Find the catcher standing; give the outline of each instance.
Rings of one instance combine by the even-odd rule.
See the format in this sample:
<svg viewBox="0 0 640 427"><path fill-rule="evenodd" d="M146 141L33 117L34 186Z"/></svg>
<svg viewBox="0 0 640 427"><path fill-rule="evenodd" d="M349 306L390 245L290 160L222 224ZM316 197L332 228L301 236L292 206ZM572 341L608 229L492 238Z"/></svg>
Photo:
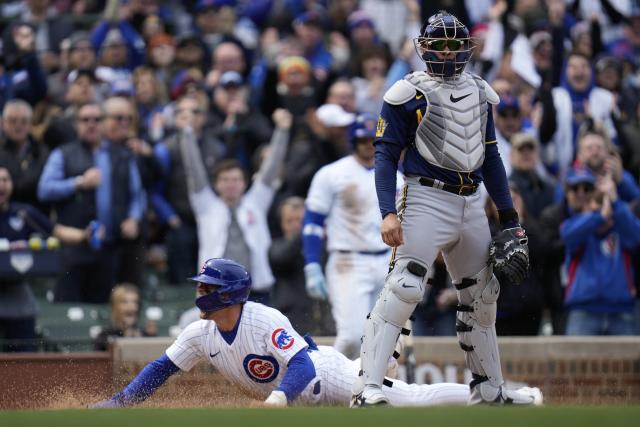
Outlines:
<svg viewBox="0 0 640 427"><path fill-rule="evenodd" d="M512 204L505 172L496 144L492 107L500 101L498 95L482 78L463 71L472 54L468 29L453 15L442 11L429 18L414 41L417 52L426 63L427 69L409 74L392 86L384 96L384 104L377 124L375 174L377 191L383 222L381 227L382 241L394 248L384 288L366 322L361 354L365 388L354 391L353 405L362 406L388 403L389 390L383 386L384 373L398 337L416 305L422 300L427 286L428 271L439 251L443 255L458 295L457 333L468 366L472 373L469 403L524 404L541 403L541 392L535 388L524 391L507 390L504 386L495 330L496 304L501 285L515 285L526 276L528 268L527 238ZM503 230L492 243L483 201L477 187L483 183L498 208ZM395 207L396 172L403 149L405 181L401 199Z"/></svg>

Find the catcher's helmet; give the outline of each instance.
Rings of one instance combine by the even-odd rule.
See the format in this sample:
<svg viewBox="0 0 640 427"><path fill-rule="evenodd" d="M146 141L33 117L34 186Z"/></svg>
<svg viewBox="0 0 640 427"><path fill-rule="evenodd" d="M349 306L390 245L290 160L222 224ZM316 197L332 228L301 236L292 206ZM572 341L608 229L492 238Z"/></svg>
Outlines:
<svg viewBox="0 0 640 427"><path fill-rule="evenodd" d="M349 129L349 140L352 147L355 147L357 140L363 138L374 138L376 133L377 120L377 116L371 113L362 113L357 115L355 120Z"/></svg>
<svg viewBox="0 0 640 427"><path fill-rule="evenodd" d="M211 293L196 298L195 302L197 307L201 310L207 312L216 311L237 304L241 304L247 301L250 291L252 281L249 272L240 264L232 260L220 258L213 258L206 261L203 265L198 275L189 279L204 284L215 285L216 289Z"/></svg>
<svg viewBox="0 0 640 427"><path fill-rule="evenodd" d="M473 48L469 32L466 26L453 15L445 11L441 11L429 18L421 28L419 36L414 39L414 45L418 54L427 66L427 72L432 76L446 78L456 77L462 73L471 56ZM443 52L447 49L455 54L454 59L440 59L437 52Z"/></svg>

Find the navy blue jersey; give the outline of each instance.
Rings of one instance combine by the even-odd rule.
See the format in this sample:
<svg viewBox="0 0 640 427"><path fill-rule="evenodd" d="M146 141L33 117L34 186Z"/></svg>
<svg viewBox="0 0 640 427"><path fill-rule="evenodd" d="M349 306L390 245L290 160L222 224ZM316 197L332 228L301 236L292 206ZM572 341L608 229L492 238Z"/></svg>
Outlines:
<svg viewBox="0 0 640 427"><path fill-rule="evenodd" d="M384 102L378 122L375 141L376 147L376 185L381 213L383 217L388 213L395 212L395 174L402 151L406 149L403 162L403 170L406 175L422 176L437 179L447 184L458 185L478 184L484 181L489 193L499 210L508 209L513 207L507 183L506 174L497 148L491 104L487 104L488 113L485 134L485 157L482 167L472 172L458 172L442 168L426 161L420 154L415 145L416 130L425 114L427 103L422 93L416 91L415 97L401 105L394 105Z"/></svg>
<svg viewBox="0 0 640 427"><path fill-rule="evenodd" d="M481 169L468 173L455 172L429 163L420 155L415 145L416 130L426 111L427 103L423 94L417 92L417 96L402 105L392 105L385 102L381 110L375 142L376 144L383 143L397 144L402 148L407 148L404 158L403 165L405 174L429 177L454 185L479 183L483 179ZM491 105L487 104L488 109L487 122L485 134L485 144L496 144L496 139Z"/></svg>
<svg viewBox="0 0 640 427"><path fill-rule="evenodd" d="M37 233L44 237L50 235L53 230L53 226L46 216L45 216L31 205L19 203L10 203L7 211L0 211L0 238L4 238L10 241L23 240L28 240L32 234Z"/></svg>

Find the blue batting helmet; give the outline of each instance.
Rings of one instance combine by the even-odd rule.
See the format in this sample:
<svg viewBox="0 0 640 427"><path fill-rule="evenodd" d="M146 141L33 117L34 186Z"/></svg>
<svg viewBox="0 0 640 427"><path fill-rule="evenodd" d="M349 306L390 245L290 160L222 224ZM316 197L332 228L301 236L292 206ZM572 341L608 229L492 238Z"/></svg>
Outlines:
<svg viewBox="0 0 640 427"><path fill-rule="evenodd" d="M349 141L354 148L357 140L363 138L374 138L376 133L376 129L378 117L371 113L362 113L357 115L355 120L349 129Z"/></svg>
<svg viewBox="0 0 640 427"><path fill-rule="evenodd" d="M427 72L432 76L446 78L457 77L462 73L471 56L473 48L469 31L466 26L453 15L445 11L441 11L430 17L420 30L420 36L414 39L414 45L418 54L427 66ZM439 59L438 53L447 49L455 54L454 59Z"/></svg>
<svg viewBox="0 0 640 427"><path fill-rule="evenodd" d="M216 289L211 293L196 298L196 306L201 310L207 312L216 311L237 304L241 304L247 301L250 291L252 281L249 272L240 264L232 260L220 258L213 258L206 261L203 265L198 275L189 279L204 284L215 285Z"/></svg>

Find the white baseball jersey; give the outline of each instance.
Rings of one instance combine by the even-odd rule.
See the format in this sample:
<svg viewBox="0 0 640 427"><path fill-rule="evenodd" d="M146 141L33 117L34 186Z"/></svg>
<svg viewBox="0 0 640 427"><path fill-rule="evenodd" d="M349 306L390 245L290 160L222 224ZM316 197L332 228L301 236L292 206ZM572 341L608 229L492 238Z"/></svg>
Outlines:
<svg viewBox="0 0 640 427"><path fill-rule="evenodd" d="M286 372L289 360L300 351L308 348L308 344L292 327L288 319L277 310L257 303L248 302L244 306L235 338L231 344L227 343L218 330L214 321L202 320L190 324L165 352L170 360L182 370L188 371L200 361L204 360L211 364L227 379L239 387L248 395L264 399L280 384ZM351 388L356 379L360 365L359 361L351 361L331 347L320 346L318 350L308 350L317 375L306 387L296 401L303 404L348 405L351 395ZM392 404L406 406L424 406L440 404L465 404L469 394L469 386L457 384L409 385L400 381L394 381L390 398Z"/></svg>
<svg viewBox="0 0 640 427"><path fill-rule="evenodd" d="M358 163L354 156L350 155L340 159L320 169L313 178L306 201L307 208L314 212L327 215L326 224L327 246L329 251L341 250L346 251L367 251L372 252L385 250L389 248L383 242L380 235L381 217L376 193L374 169L368 169ZM402 174L398 173L397 186L398 192L403 184Z"/></svg>

